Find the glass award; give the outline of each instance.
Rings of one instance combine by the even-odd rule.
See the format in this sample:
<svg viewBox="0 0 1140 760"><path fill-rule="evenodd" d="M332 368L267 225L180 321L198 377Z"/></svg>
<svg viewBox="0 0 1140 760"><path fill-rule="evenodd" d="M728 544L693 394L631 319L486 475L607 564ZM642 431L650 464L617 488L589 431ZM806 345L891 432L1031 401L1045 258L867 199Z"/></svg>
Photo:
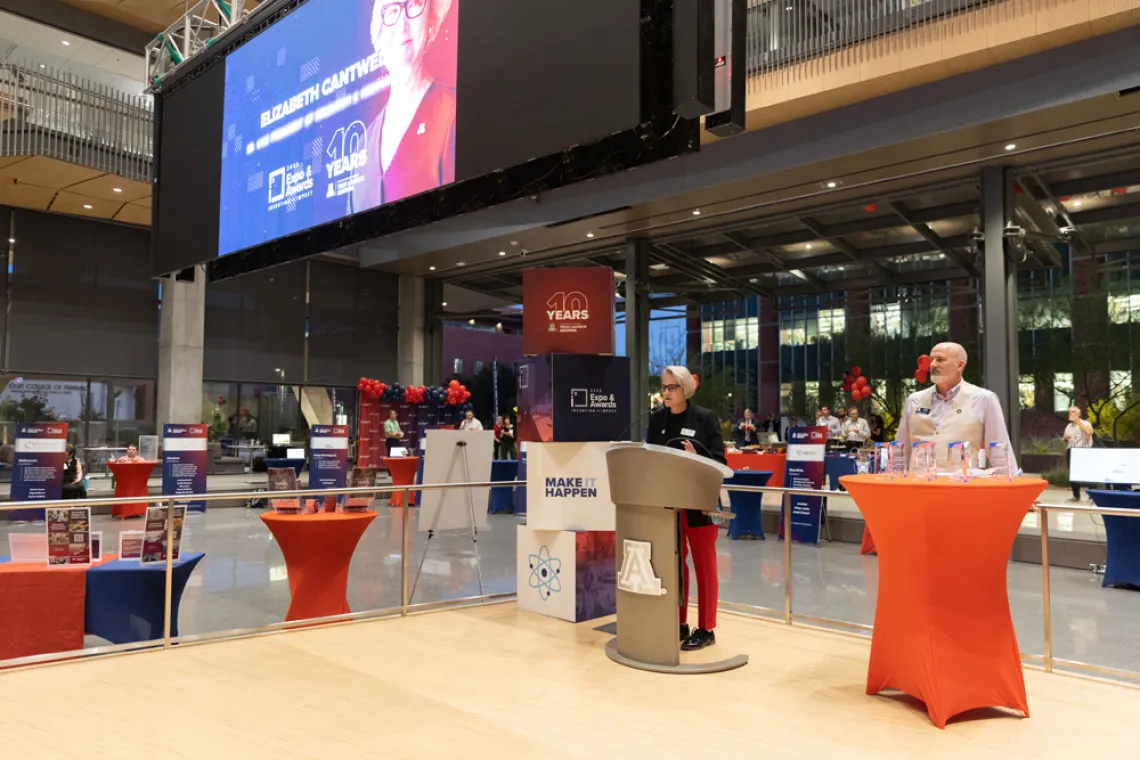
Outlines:
<svg viewBox="0 0 1140 760"><path fill-rule="evenodd" d="M909 469L911 476L931 480L935 471L934 467L933 442L912 442Z"/></svg>
<svg viewBox="0 0 1140 760"><path fill-rule="evenodd" d="M990 442L987 446L987 464L989 469L993 471L994 476L1012 480L1013 474L1010 454L1008 444L997 442Z"/></svg>
<svg viewBox="0 0 1140 760"><path fill-rule="evenodd" d="M906 478L908 471L908 453L904 444L897 442L893 442L888 445L888 472L892 481L895 477Z"/></svg>
<svg viewBox="0 0 1140 760"><path fill-rule="evenodd" d="M956 441L948 444L947 455L947 468L951 479L966 482L968 478L971 457L969 443L965 441Z"/></svg>
<svg viewBox="0 0 1140 760"><path fill-rule="evenodd" d="M856 456L856 474L861 475L869 474L872 470L872 460L869 452L861 451Z"/></svg>

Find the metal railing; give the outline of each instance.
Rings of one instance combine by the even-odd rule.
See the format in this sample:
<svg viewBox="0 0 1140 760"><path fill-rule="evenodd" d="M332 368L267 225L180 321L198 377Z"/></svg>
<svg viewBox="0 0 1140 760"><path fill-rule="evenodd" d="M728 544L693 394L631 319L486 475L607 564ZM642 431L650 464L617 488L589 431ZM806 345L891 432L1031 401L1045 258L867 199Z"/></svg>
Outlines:
<svg viewBox="0 0 1140 760"><path fill-rule="evenodd" d="M7 668L113 653L254 636L307 625L366 620L472 605L507 601L517 598L517 593L496 593L450 600L413 604L409 597L408 556L411 520L407 519L411 494L443 490L526 487L526 481L507 481L433 485L387 486L279 491L229 491L177 496L118 497L76 500L13 502L0 504L0 515L9 510L131 504L179 504L195 501L220 501L304 498L331 496L372 496L403 493L403 506L388 507L403 512L401 543L401 604L396 607L196 635L171 637L171 614L173 571L173 557L167 552L163 634L161 639L0 661L0 666ZM1040 514L1042 621L1045 648L1041 656L1022 652L1023 661L1040 665L1050 674L1058 668L1140 682L1140 673L1056 657L1053 652L1052 609L1050 580L1048 515L1049 511L1140 518L1140 511L1076 505L1036 503L1027 511ZM792 540L783 541L784 603L782 610L721 600L717 603L724 611L790 624L801 623L813 628L844 629L864 634L873 631L871 626L825 617L795 613L793 603ZM781 495L785 507L791 495L851 498L843 491L758 486L724 485L724 491ZM792 536L791 509L782 509L783 535ZM173 510L167 509L167 546L173 543Z"/></svg>
<svg viewBox="0 0 1140 760"><path fill-rule="evenodd" d="M150 182L153 157L153 110L151 96L142 94L132 95L45 65L0 63L0 156L46 156L141 182Z"/></svg>

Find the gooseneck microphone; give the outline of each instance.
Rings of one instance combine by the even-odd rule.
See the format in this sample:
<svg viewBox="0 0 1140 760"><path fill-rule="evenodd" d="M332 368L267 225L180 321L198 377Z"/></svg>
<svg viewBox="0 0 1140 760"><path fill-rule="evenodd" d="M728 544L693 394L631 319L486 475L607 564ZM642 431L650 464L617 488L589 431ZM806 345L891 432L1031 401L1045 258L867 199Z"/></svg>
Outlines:
<svg viewBox="0 0 1140 760"><path fill-rule="evenodd" d="M637 417L620 434L617 439L619 442L624 440L626 436L630 434L633 428L646 418L659 409L650 409Z"/></svg>

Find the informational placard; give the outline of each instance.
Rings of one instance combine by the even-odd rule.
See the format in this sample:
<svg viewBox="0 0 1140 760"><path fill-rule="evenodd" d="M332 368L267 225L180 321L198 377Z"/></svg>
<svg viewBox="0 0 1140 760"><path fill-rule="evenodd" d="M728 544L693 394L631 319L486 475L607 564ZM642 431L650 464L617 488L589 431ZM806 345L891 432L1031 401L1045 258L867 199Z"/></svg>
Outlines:
<svg viewBox="0 0 1140 760"><path fill-rule="evenodd" d="M827 440L827 427L794 427L789 429L787 437L787 456L785 474L785 488L820 489L823 483ZM787 498L791 508L791 539L798 543L819 545L823 498L814 496L792 495Z"/></svg>
<svg viewBox="0 0 1140 760"><path fill-rule="evenodd" d="M167 540L166 523L168 506L152 506L147 509L142 540L142 546L140 564L152 564L165 563L167 556ZM177 561L179 557L181 536L187 507L179 505L174 507L174 528L172 560Z"/></svg>
<svg viewBox="0 0 1140 760"><path fill-rule="evenodd" d="M141 558L142 554L144 531L135 531L121 531L119 538L119 559L127 560L125 559L137 560Z"/></svg>
<svg viewBox="0 0 1140 760"><path fill-rule="evenodd" d="M1140 484L1140 449L1132 448L1124 449L1096 448L1074 448L1071 453L1070 480L1074 483L1090 484L1129 485Z"/></svg>
<svg viewBox="0 0 1140 760"><path fill-rule="evenodd" d="M163 432L163 496L181 496L206 493L208 463L208 427L204 424L165 424ZM205 510L205 501L182 502L191 509Z"/></svg>
<svg viewBox="0 0 1140 760"><path fill-rule="evenodd" d="M83 566L92 564L92 547L91 514L89 507L76 507L74 508L54 508L46 510L46 526L48 542L48 565L52 567L71 566Z"/></svg>
<svg viewBox="0 0 1140 760"><path fill-rule="evenodd" d="M10 497L12 501L58 500L61 496L61 488L66 456L68 429L67 423L17 424ZM43 509L12 510L7 513L10 522L45 520Z"/></svg>
<svg viewBox="0 0 1140 760"><path fill-rule="evenodd" d="M523 339L523 353L528 356L556 353L614 355L615 340L614 327L615 294L613 270L607 266L561 268L528 268L523 273L524 330Z"/></svg>
<svg viewBox="0 0 1140 760"><path fill-rule="evenodd" d="M347 482L348 464L348 425L312 425L311 430L309 468L309 489L345 488Z"/></svg>

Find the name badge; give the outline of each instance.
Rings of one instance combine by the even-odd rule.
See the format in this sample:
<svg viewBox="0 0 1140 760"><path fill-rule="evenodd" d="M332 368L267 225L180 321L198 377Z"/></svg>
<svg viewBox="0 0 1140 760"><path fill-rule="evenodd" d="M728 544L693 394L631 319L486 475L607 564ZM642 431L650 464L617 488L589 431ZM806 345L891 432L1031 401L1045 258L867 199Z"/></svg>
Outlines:
<svg viewBox="0 0 1140 760"><path fill-rule="evenodd" d="M920 408L916 410L916 414L923 415L931 415L931 408Z"/></svg>
<svg viewBox="0 0 1140 760"><path fill-rule="evenodd" d="M695 436L695 430L687 428L682 428L680 432L682 436L692 437Z"/></svg>

